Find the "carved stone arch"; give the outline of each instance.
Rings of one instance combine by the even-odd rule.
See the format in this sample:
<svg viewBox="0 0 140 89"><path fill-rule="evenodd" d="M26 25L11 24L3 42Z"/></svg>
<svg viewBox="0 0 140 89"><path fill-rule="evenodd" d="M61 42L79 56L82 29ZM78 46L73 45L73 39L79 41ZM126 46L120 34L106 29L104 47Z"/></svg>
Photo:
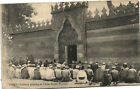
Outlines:
<svg viewBox="0 0 140 89"><path fill-rule="evenodd" d="M58 45L59 51L58 49L59 53L59 60L60 62L64 62L66 59L66 54L65 50L66 52L65 48L66 46L73 45L77 45L78 43L78 35L76 31L71 25L70 21L67 19L66 19L63 25L63 29L62 30L59 34L58 39Z"/></svg>
<svg viewBox="0 0 140 89"><path fill-rule="evenodd" d="M78 35L75 29L73 28L72 28L71 24L68 19L66 19L62 30L59 34L58 38L58 42L61 43L66 44L64 45L75 44L78 42Z"/></svg>
<svg viewBox="0 0 140 89"><path fill-rule="evenodd" d="M72 25L73 20L71 16L68 16L64 18L62 23L62 27L61 25L60 30L58 30L56 37L56 42L58 42L58 40L59 36L62 31L64 27L64 23L67 21L71 24L72 28L75 28L73 29L77 32L78 36L78 40L79 40L83 39L81 38L81 34L80 29L76 29L76 27L73 23Z"/></svg>

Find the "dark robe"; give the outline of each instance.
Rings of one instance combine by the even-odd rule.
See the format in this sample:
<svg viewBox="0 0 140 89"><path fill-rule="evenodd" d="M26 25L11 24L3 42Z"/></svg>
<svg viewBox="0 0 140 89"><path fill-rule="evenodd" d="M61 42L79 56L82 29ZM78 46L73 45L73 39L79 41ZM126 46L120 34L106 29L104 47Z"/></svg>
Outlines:
<svg viewBox="0 0 140 89"><path fill-rule="evenodd" d="M93 72L95 73L98 68L98 64L95 64L93 67Z"/></svg>
<svg viewBox="0 0 140 89"><path fill-rule="evenodd" d="M41 77L39 69L35 69L34 72L34 79L38 80L42 78Z"/></svg>
<svg viewBox="0 0 140 89"><path fill-rule="evenodd" d="M130 69L127 68L125 68L121 70L119 76L120 76L120 80L124 82L127 82L128 78L128 70Z"/></svg>
<svg viewBox="0 0 140 89"><path fill-rule="evenodd" d="M102 85L105 86L110 85L112 80L112 77L110 73L104 73L103 82L102 80Z"/></svg>
<svg viewBox="0 0 140 89"><path fill-rule="evenodd" d="M87 69L86 72L87 73L87 77L88 81L92 81L93 79L93 73L92 69Z"/></svg>
<svg viewBox="0 0 140 89"><path fill-rule="evenodd" d="M21 78L24 79L28 79L29 78L29 74L27 68L25 66L21 71Z"/></svg>
<svg viewBox="0 0 140 89"><path fill-rule="evenodd" d="M45 61L44 63L44 67L47 67L49 63L47 62L49 61Z"/></svg>
<svg viewBox="0 0 140 89"><path fill-rule="evenodd" d="M103 70L100 68L96 70L96 74L95 78L96 82L101 82L103 79L104 74L104 70Z"/></svg>

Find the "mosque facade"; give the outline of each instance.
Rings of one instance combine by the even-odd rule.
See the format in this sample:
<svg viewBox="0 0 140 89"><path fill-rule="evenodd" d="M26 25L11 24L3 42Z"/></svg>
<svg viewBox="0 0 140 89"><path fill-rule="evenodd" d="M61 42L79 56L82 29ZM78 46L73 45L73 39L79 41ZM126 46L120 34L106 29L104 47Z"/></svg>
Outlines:
<svg viewBox="0 0 140 89"><path fill-rule="evenodd" d="M24 57L28 55L32 55L35 59L41 58L45 58L54 59L61 63L65 61L70 64L72 61L91 62L89 61L97 62L95 61L102 62L122 62L132 60L137 62L139 59L140 49L139 44L140 46L139 25L139 3L133 4L135 3L130 2L126 5L121 4L117 7L114 6L111 1L107 1L107 5L109 9L109 15L107 15L105 7L102 10L102 14L100 17L98 9L95 10L95 16L92 18L87 18L88 2L72 2L68 3L68 2L57 4L51 7L51 11L52 17L51 23L46 22L31 24L30 23L21 25L17 25L14 27L7 26L7 31L3 32L4 36L2 36L7 38L6 46L7 52L8 57ZM7 33L7 35L4 34Z"/></svg>

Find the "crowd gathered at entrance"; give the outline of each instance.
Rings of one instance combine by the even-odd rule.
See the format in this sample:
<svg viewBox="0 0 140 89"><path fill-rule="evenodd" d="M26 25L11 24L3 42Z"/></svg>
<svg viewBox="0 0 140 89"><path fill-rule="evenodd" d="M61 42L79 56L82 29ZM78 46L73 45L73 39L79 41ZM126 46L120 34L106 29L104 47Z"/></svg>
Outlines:
<svg viewBox="0 0 140 89"><path fill-rule="evenodd" d="M99 62L93 63L87 63L77 62L73 61L71 65L70 63L69 65L65 62L60 64L60 63L53 62L51 63L46 63L48 62L37 64L31 64L29 60L27 63L28 64L14 66L16 65L9 63L8 77L11 79L15 78L22 79L41 80L57 82L65 82L76 81L74 82L78 84L82 84L86 83L90 85L94 84L95 83L99 83L103 86L106 86L112 84L117 85L117 84L122 82L129 83L140 83L140 70L135 69L133 65L128 66L128 64L126 63L122 63L124 64L120 65L117 63L112 63L112 65L108 65L107 63L97 63Z"/></svg>

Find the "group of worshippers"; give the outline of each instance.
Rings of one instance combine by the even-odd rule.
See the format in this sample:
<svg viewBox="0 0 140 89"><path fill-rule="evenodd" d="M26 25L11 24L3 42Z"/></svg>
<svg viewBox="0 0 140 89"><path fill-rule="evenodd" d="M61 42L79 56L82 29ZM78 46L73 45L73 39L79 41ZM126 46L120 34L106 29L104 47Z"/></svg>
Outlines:
<svg viewBox="0 0 140 89"><path fill-rule="evenodd" d="M108 65L105 63L99 64L98 62L94 63L84 63L78 62L80 63L74 63L74 61L71 65L67 65L65 62L61 64L59 63L47 64L49 65L44 66L44 64L40 65L30 64L30 63L22 65L22 66L20 65L16 66L11 63L9 65L9 78L27 79L43 80L50 81L59 82L63 82L76 81L74 82L80 84L87 83L92 84L96 83L100 83L102 86L106 86L112 84L110 83L116 84L120 82L132 83L135 82L140 82L140 70L136 70L132 64L129 68L127 63L123 63L122 67L117 64L119 63L116 63L112 65Z"/></svg>

